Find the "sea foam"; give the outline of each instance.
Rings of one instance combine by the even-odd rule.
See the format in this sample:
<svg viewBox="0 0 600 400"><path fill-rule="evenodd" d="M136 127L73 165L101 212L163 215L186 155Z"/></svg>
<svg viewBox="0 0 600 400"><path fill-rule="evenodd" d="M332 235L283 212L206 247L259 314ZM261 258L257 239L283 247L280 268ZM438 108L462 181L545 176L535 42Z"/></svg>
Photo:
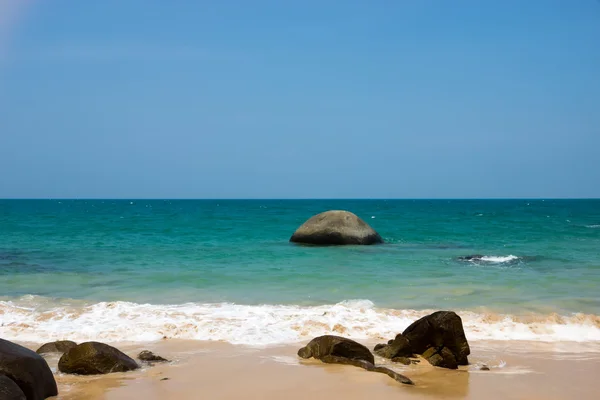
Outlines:
<svg viewBox="0 0 600 400"><path fill-rule="evenodd" d="M482 256L480 260L482 261L494 263L502 263L514 261L519 259L519 257L513 255L510 255L506 256Z"/></svg>
<svg viewBox="0 0 600 400"><path fill-rule="evenodd" d="M350 300L331 305L309 306L281 305L244 305L225 303L204 304L192 303L173 305L138 304L129 302L104 302L88 305L63 304L47 307L48 300L38 298L24 302L0 301L0 337L11 340L39 342L63 339L78 341L95 340L110 342L126 341L137 342L153 341L165 338L223 341L238 344L261 346L290 343L308 340L318 335L335 334L357 339L386 340L401 332L415 320L432 312L434 310L401 310L378 308L369 300ZM522 317L489 313L478 313L467 311L459 311L469 340L527 340L552 342L563 341L576 341L581 342L600 341L600 316L586 314L563 316L554 314Z"/></svg>

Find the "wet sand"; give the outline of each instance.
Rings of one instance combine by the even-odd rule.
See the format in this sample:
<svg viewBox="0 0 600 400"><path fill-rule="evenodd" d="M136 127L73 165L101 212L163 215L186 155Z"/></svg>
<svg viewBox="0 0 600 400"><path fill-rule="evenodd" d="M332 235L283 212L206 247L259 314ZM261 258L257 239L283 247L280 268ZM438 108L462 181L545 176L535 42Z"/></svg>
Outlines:
<svg viewBox="0 0 600 400"><path fill-rule="evenodd" d="M64 375L56 372L57 356L47 356L48 363L55 372L60 394L57 398L62 400L189 399L209 398L214 399L280 399L293 400L342 398L346 400L371 398L382 399L525 399L531 400L574 399L596 399L600 390L600 344L583 344L571 343L549 344L518 342L472 342L471 365L456 371L434 368L423 359L419 364L408 366L394 364L393 368L416 382L413 387L398 383L385 375L367 371L351 366L329 365L313 360L302 360L295 354L302 344L261 349L213 342L167 340L143 345L122 343L114 345L132 357L143 349L148 349L173 361L165 364L146 365L138 371L90 377ZM483 363L490 367L490 371L478 370ZM376 359L379 364L389 364L388 360ZM35 349L38 344L26 343L28 347ZM364 343L371 346L375 343Z"/></svg>

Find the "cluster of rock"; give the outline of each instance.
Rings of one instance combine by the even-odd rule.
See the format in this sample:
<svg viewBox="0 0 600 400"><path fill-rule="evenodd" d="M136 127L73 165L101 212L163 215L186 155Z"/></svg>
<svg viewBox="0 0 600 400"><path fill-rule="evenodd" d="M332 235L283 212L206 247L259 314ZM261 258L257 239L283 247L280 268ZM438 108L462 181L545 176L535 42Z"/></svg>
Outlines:
<svg viewBox="0 0 600 400"><path fill-rule="evenodd" d="M449 311L438 311L416 321L390 341L386 344L377 345L374 352L379 356L393 360L396 358L421 356L435 366L452 369L457 369L459 365L468 365L468 356L471 351L464 332L461 318L456 313Z"/></svg>
<svg viewBox="0 0 600 400"><path fill-rule="evenodd" d="M387 343L375 346L374 352L379 356L407 365L418 362L415 358L419 355L434 366L452 369L457 369L459 365L468 365L468 357L470 350L464 331L461 318L455 313L450 311L439 311L418 320L412 324L403 332ZM338 336L326 335L314 339L298 351L299 356L306 359L312 357L326 363L334 363L354 365L370 371L383 373L404 384L414 384L410 379L388 368L375 365L374 355L363 345L352 340Z"/></svg>
<svg viewBox="0 0 600 400"><path fill-rule="evenodd" d="M54 377L46 361L40 354L55 353L63 353L57 365L60 372L69 374L92 375L131 371L140 368L137 362L116 348L100 342L87 342L79 344L71 341L60 341L44 344L35 352L24 347L0 338L0 400L39 400L58 395L58 390ZM162 362L167 360L148 351L143 351L137 356L142 362Z"/></svg>

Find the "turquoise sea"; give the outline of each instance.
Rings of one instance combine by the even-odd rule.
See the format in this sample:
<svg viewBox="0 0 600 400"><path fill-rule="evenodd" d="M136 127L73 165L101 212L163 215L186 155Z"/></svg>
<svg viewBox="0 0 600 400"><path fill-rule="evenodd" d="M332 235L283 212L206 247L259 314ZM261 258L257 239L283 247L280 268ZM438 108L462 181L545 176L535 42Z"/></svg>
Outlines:
<svg viewBox="0 0 600 400"><path fill-rule="evenodd" d="M58 338L147 341L167 337L255 344L294 342L321 333L342 332L351 337L389 337L420 315L436 309L449 309L461 312L469 338L480 339L600 341L600 200L0 200L0 338L39 341ZM345 209L357 214L379 232L387 244L374 246L324 247L298 246L287 241L296 228L312 215L331 209ZM458 257L476 254L485 256L479 261L463 261Z"/></svg>

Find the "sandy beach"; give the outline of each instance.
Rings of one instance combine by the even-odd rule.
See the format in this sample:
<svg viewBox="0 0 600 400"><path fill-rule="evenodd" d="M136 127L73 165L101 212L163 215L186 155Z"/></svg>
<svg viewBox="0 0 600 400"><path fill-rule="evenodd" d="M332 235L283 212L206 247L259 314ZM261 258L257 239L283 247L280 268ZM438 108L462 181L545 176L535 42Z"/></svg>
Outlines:
<svg viewBox="0 0 600 400"><path fill-rule="evenodd" d="M595 344L512 342L504 341L472 343L471 365L454 371L431 367L424 359L417 365L406 366L394 364L393 368L412 379L416 383L413 387L400 384L384 375L366 371L352 366L329 365L313 360L301 360L295 353L302 344L265 348L254 348L215 342L166 340L143 345L122 343L114 345L133 357L142 349L148 349L171 360L165 364L146 365L139 371L87 377L66 375L56 372L58 356L48 356L47 361L54 372L59 386L59 400L190 399L206 398L215 399L237 399L241 397L255 399L328 399L333 398L356 399L374 398L381 399L541 399L595 399L600 388L597 373L600 368L600 346ZM376 363L390 365L389 361L378 358ZM24 343L28 348L36 349L36 343ZM478 370L484 364L490 367L490 371Z"/></svg>

